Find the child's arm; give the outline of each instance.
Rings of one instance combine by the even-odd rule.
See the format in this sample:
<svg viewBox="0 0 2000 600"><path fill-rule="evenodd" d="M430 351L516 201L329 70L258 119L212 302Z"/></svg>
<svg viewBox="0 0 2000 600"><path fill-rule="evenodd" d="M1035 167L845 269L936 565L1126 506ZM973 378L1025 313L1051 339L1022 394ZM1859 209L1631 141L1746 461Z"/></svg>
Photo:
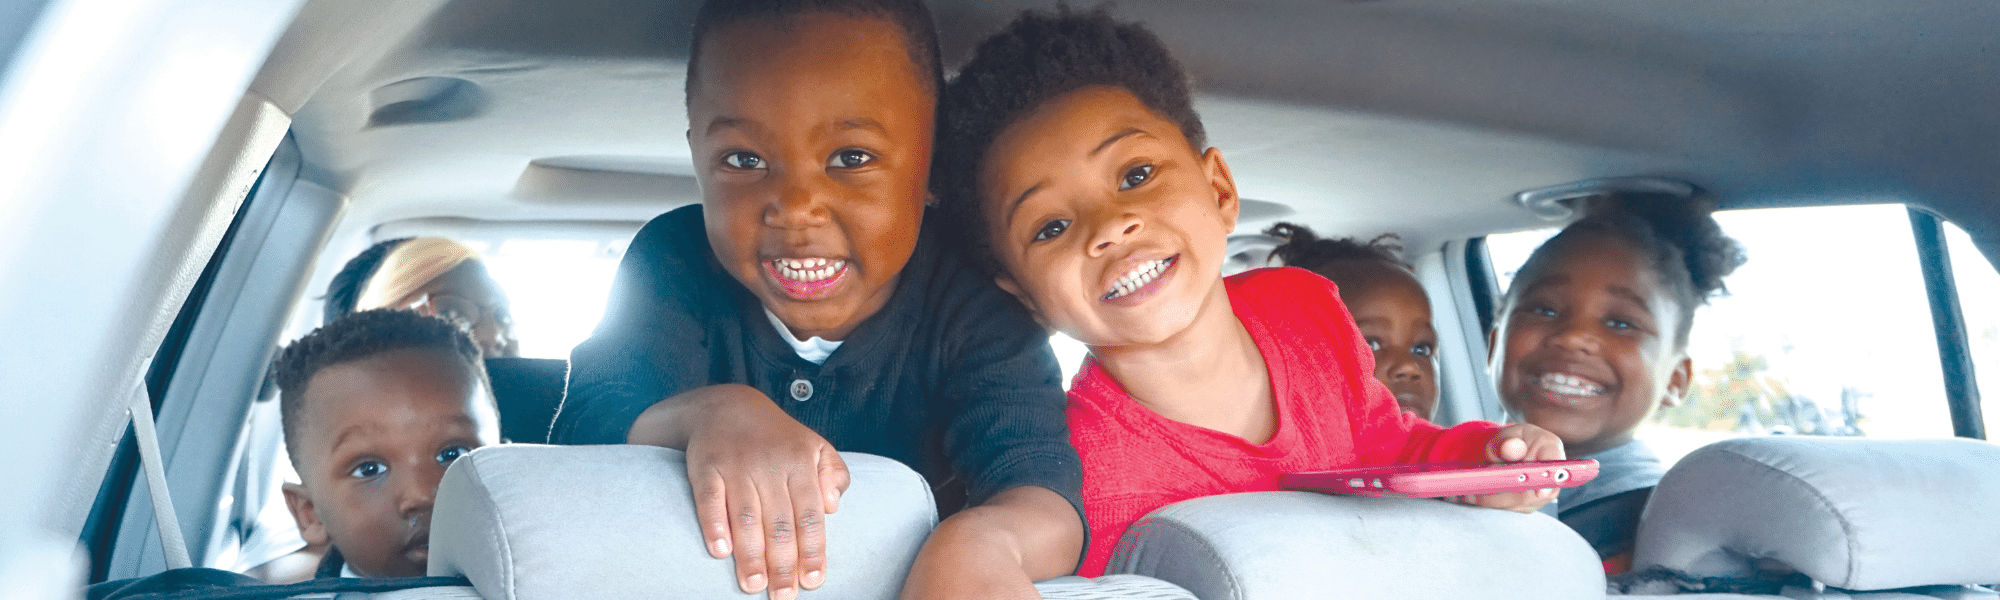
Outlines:
<svg viewBox="0 0 2000 600"><path fill-rule="evenodd" d="M824 579L822 514L833 511L847 483L845 467L823 438L799 423L758 390L740 385L708 385L711 360L704 338L711 312L729 309L728 278L703 259L708 251L698 205L669 212L648 223L635 237L619 266L604 316L592 337L573 349L567 391L551 432L554 443L585 444L639 443L686 450L691 483L696 494L698 520L711 556L735 557L739 584L745 591L812 589ZM745 517L738 529L730 529L736 515Z"/></svg>
<svg viewBox="0 0 2000 600"><path fill-rule="evenodd" d="M704 343L706 312L714 305L717 292L703 282L720 277L704 264L690 261L688 256L699 256L706 244L697 206L673 211L652 220L636 234L620 263L599 324L589 338L572 349L564 399L551 426L550 442L560 444L612 444L624 442L634 419L665 397L708 383L709 359Z"/></svg>
<svg viewBox="0 0 2000 600"><path fill-rule="evenodd" d="M941 522L920 551L901 594L904 599L950 598L1039 598L1031 582L1073 573L1083 542L1083 524L1070 502L1055 491L1036 486L1021 486L999 493L986 503L960 512Z"/></svg>
<svg viewBox="0 0 2000 600"><path fill-rule="evenodd" d="M824 515L837 511L839 498L850 482L847 468L831 444L787 414L760 391L743 385L725 384L697 388L658 402L637 417L626 442L684 449L697 519L710 555L717 558L734 557L740 589L749 594L769 589L772 600L795 598L798 588L815 589L826 579Z"/></svg>

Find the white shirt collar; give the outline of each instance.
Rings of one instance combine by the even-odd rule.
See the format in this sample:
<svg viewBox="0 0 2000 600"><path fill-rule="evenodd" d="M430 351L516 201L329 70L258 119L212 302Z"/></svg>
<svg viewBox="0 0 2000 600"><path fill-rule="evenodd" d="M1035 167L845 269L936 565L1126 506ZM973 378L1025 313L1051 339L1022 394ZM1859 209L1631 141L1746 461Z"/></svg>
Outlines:
<svg viewBox="0 0 2000 600"><path fill-rule="evenodd" d="M844 341L831 341L815 336L807 340L800 340L796 338L783 321L767 308L764 311L782 339L802 358L815 364L823 364L828 357L844 343Z"/></svg>

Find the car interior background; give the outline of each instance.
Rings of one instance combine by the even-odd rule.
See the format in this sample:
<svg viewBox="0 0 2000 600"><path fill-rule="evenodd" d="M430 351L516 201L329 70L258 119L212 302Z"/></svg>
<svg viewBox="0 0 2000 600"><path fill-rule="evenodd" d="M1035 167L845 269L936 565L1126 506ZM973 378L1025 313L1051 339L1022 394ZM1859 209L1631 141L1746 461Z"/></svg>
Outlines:
<svg viewBox="0 0 2000 600"><path fill-rule="evenodd" d="M1434 302L1442 394L1437 422L1506 419L1484 363L1492 308L1518 264L1566 218L1570 200L1597 190L1694 183L1721 201L1720 221L1751 257L1694 332L1695 390L1683 406L1660 412L1640 435L1671 457L1690 456L1686 478L1743 477L1731 461L1778 465L1840 505L1826 518L1908 533L1894 538L1850 538L1851 557L1812 554L1833 539L1774 529L1757 548L1826 587L1944 595L2000 580L2000 467L1984 445L1794 445L1792 439L1984 440L2000 419L2000 53L2000 5L1982 1L1752 0L1604 3L1563 0L1288 0L1252 3L1165 0L1112 5L1160 34L1195 76L1199 112L1246 195L1235 247L1247 268L1270 249L1258 232L1279 220L1308 224L1328 236L1398 235ZM11 0L0 7L0 374L8 383L0 435L0 597L74 597L81 583L144 576L174 565L161 525L178 525L191 565L243 571L293 551L298 541L275 487L289 475L265 373L277 347L320 324L320 295L345 260L377 241L413 236L452 237L478 250L510 297L524 356L557 367L525 376L544 385L596 322L624 244L649 217L699 199L686 142L682 92L693 0ZM1209 561L1221 570L1171 582L1197 597L1272 597L1304 586L1257 562L1186 554L1187 543L1225 549L1240 540L1204 538L1252 509L1223 503L1160 516L1158 539L1131 552L1131 562ZM947 66L1021 10L1053 2L934 0ZM1652 550L1692 570L1726 562L1690 548L1759 518L1750 508L1686 518ZM134 413L156 420L161 490L149 485ZM1886 567L1908 577L1849 573L1812 565L1842 561ZM1883 510L1869 488L1896 488L1898 507ZM1225 575L1263 582L1232 591L1210 585ZM1082 356L1079 345L1055 339L1067 369ZM1574 577L1601 592L1603 580L1556 569L1539 576ZM1373 504L1324 509L1373 519ZM1822 466L1830 455L1881 468ZM175 514L158 519L162 490ZM1461 586L1502 585L1468 576Z"/></svg>

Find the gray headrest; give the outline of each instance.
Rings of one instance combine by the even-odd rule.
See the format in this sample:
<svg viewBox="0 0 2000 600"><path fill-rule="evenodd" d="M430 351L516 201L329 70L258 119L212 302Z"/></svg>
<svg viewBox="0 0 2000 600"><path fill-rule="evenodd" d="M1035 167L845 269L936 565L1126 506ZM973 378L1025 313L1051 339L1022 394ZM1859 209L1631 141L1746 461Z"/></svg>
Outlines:
<svg viewBox="0 0 2000 600"><path fill-rule="evenodd" d="M1548 599L1584 598L1602 600L1606 584L1600 560L1586 542L1553 517L1458 505L1431 499L1343 497L1303 492L1263 492L1206 497L1173 504L1143 517L1123 536L1108 572L1147 575L1181 586L1204 600L1294 599L1302 597Z"/></svg>
<svg viewBox="0 0 2000 600"><path fill-rule="evenodd" d="M483 447L455 461L441 481L433 516L428 573L438 576L465 575L487 600L744 597L735 584L733 561L708 557L693 516L692 500L682 452L647 446L549 446L520 444ZM838 512L826 517L828 574L825 584L807 598L896 598L915 554L937 521L930 489L920 476L897 461L870 455L842 453L853 479Z"/></svg>
<svg viewBox="0 0 2000 600"><path fill-rule="evenodd" d="M1879 590L1925 585L1993 583L2000 580L2000 446L1972 440L1879 440L1785 436L1735 439L1711 444L1684 457L1659 483L1642 518L1635 553L1635 569L1657 565L1701 576L1745 576L1753 573L1753 563L1775 561L1830 586L1852 590Z"/></svg>

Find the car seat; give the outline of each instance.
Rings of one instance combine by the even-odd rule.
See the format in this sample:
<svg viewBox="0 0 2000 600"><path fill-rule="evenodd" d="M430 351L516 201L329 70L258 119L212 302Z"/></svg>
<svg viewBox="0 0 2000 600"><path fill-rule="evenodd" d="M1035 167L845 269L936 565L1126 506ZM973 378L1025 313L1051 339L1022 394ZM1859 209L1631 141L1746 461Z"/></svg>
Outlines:
<svg viewBox="0 0 2000 600"><path fill-rule="evenodd" d="M440 483L432 520L429 573L439 576L464 576L489 600L520 600L584 598L743 598L736 586L733 562L708 556L695 521L683 454L679 451L647 446L554 446L510 444L481 448L455 461ZM896 461L872 455L843 452L852 479L838 512L826 516L828 577L823 587L804 596L833 599L896 598L916 553L937 521L930 487L921 476ZM1185 591L1152 579L1130 576L1099 579L1059 578L1038 587L1045 598L1148 598L1193 600Z"/></svg>
<svg viewBox="0 0 2000 600"><path fill-rule="evenodd" d="M1312 597L1370 598L1603 599L1606 583L1598 556L1585 541L1553 517L1458 505L1432 499L1336 496L1305 492L1260 492L1203 497L1172 504L1144 516L1123 537L1110 562L1109 572L1145 575L1179 585L1203 600L1258 600Z"/></svg>
<svg viewBox="0 0 2000 600"><path fill-rule="evenodd" d="M1663 477L1642 517L1631 577L1641 585L1648 573L1671 574L1681 581L1763 580L1789 598L1993 598L1991 591L1969 586L2000 582L2000 446L1970 439L1902 440L1778 436L1728 440L1706 446L1685 457ZM1660 591L1633 584L1631 591Z"/></svg>

